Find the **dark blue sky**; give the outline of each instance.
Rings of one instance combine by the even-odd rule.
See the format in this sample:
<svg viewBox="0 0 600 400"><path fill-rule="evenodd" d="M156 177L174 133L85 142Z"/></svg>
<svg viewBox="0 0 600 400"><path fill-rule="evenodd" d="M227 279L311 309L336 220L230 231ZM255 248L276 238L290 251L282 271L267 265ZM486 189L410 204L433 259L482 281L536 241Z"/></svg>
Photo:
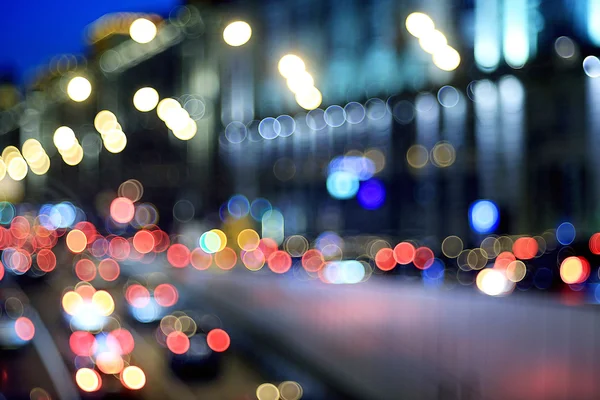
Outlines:
<svg viewBox="0 0 600 400"><path fill-rule="evenodd" d="M107 13L114 12L151 12L167 15L170 10L182 1L174 0L10 0L0 0L0 71L4 71L8 68L14 68L17 80L22 81L26 74L37 66L48 62L54 55L66 53L81 53L85 51L84 30L85 26Z"/></svg>

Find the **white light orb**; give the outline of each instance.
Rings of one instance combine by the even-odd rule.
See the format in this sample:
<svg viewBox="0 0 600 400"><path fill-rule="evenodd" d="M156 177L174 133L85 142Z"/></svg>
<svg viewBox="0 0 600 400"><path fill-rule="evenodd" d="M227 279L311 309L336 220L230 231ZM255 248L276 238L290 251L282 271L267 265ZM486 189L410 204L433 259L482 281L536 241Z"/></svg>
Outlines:
<svg viewBox="0 0 600 400"><path fill-rule="evenodd" d="M9 163L7 167L7 171L9 176L15 181L19 181L25 178L28 171L28 167L26 161L21 157L19 156L12 159Z"/></svg>
<svg viewBox="0 0 600 400"><path fill-rule="evenodd" d="M71 79L67 86L67 93L70 99L76 102L82 102L89 98L92 91L92 87L90 81L83 77L79 76Z"/></svg>
<svg viewBox="0 0 600 400"><path fill-rule="evenodd" d="M433 61L436 66L441 69L445 71L452 71L456 69L460 64L461 58L459 53L453 48L449 46L447 46L433 54Z"/></svg>
<svg viewBox="0 0 600 400"><path fill-rule="evenodd" d="M315 109L319 107L322 101L322 96L320 91L313 87L299 92L297 92L295 98L297 103L303 108L307 110L311 110Z"/></svg>
<svg viewBox="0 0 600 400"><path fill-rule="evenodd" d="M224 41L229 45L235 47L241 46L246 43L250 40L252 34L252 30L249 24L243 21L236 21L231 23L224 29L223 34Z"/></svg>
<svg viewBox="0 0 600 400"><path fill-rule="evenodd" d="M65 151L73 147L77 142L74 131L70 128L65 126L61 126L56 130L54 134L53 139L54 144L59 151Z"/></svg>
<svg viewBox="0 0 600 400"><path fill-rule="evenodd" d="M415 12L410 14L407 18L405 22L406 28L410 34L418 38L419 38L435 29L434 21L427 15L419 12Z"/></svg>
<svg viewBox="0 0 600 400"><path fill-rule="evenodd" d="M305 71L305 64L303 60L299 57L293 54L288 54L283 56L280 60L278 64L278 69L281 75L288 79L301 73Z"/></svg>
<svg viewBox="0 0 600 400"><path fill-rule="evenodd" d="M129 32L132 39L137 42L143 44L151 42L156 36L157 32L157 28L155 24L151 21L145 18L141 18L134 20L130 26Z"/></svg>
<svg viewBox="0 0 600 400"><path fill-rule="evenodd" d="M290 76L287 80L287 85L290 90L295 94L302 91L307 90L314 87L314 79L311 74L303 70L302 73Z"/></svg>
<svg viewBox="0 0 600 400"><path fill-rule="evenodd" d="M150 87L145 87L140 89L134 94L133 99L133 103L135 107L138 111L144 112L148 112L154 109L157 105L159 101L159 94L154 88Z"/></svg>
<svg viewBox="0 0 600 400"><path fill-rule="evenodd" d="M439 51L446 47L448 43L447 39L443 33L437 30L433 30L425 34L419 39L419 43L422 49L426 52L430 54L434 54Z"/></svg>

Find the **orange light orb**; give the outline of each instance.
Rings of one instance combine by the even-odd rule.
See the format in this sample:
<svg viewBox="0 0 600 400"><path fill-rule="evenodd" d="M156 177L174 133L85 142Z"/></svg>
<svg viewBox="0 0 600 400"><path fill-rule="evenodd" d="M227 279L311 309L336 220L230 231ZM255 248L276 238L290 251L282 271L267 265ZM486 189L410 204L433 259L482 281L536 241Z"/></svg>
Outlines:
<svg viewBox="0 0 600 400"><path fill-rule="evenodd" d="M87 244L87 239L84 233L80 230L74 229L69 232L66 237L66 244L69 250L74 253L79 253L83 252L86 248Z"/></svg>

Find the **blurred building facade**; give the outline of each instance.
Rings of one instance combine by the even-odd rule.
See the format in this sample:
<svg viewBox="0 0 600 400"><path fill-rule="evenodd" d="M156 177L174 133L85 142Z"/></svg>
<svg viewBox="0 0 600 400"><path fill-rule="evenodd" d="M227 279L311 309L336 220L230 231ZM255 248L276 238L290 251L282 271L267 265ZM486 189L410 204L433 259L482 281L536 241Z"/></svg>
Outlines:
<svg viewBox="0 0 600 400"><path fill-rule="evenodd" d="M286 234L303 233L314 235L329 229L350 234L384 233L402 237L443 237L452 233L467 239L471 235L467 217L469 204L480 198L493 199L501 209L501 232L538 234L566 219L589 230L596 221L600 174L594 150L600 134L598 81L582 71L582 61L597 52L600 36L592 22L600 7L595 0L541 2L536 0L406 1L293 0L245 2L198 2L180 7L167 16L147 16L158 25L158 36L148 44L135 43L126 34L123 22L132 15L117 15L105 21L107 36L97 31L88 58L56 63L54 73L26 92L23 102L2 113L2 132L17 133L20 145L28 138L37 138L52 158L48 175L26 177L28 201L39 202L68 196L86 205L92 215L99 191L113 190L127 178L143 181L146 196L161 210L161 224L177 223L170 215L173 204L182 199L192 202L197 218L219 219L218 209L234 192L243 194L250 200L264 196L281 210L286 219ZM368 156L377 168L374 177L383 184L385 200L375 209L367 209L355 199L341 201L333 199L325 186L331 159L343 156ZM132 105L134 91L147 86L155 88L162 97L176 98L196 122L199 131L189 142L176 139L154 112L140 113ZM460 55L460 67L450 72L441 70L406 27L407 16L416 11L427 13ZM289 52L302 58L323 98L319 107L311 111L300 108L277 68L280 58ZM92 122L100 109L114 112L127 136L127 146L121 154L107 153ZM73 128L85 152L82 162L74 168L63 163L52 142L53 133L61 124ZM252 28L251 41L237 48L226 45L222 30L233 20L246 20ZM82 104L69 101L65 90L70 77L84 75L92 82L92 96Z"/></svg>

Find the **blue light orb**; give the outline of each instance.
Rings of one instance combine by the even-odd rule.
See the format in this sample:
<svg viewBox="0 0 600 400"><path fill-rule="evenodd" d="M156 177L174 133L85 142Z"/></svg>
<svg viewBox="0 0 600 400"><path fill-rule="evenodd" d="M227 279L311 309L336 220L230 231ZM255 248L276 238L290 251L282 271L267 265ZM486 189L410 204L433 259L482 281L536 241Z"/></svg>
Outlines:
<svg viewBox="0 0 600 400"><path fill-rule="evenodd" d="M476 232L482 234L491 233L497 228L499 220L499 213L498 208L494 202L487 200L477 200L469 207L469 221L472 229Z"/></svg>
<svg viewBox="0 0 600 400"><path fill-rule="evenodd" d="M262 218L265 213L272 210L272 206L270 202L266 199L262 198L258 198L253 200L250 206L250 213L253 219L258 222L262 221Z"/></svg>
<svg viewBox="0 0 600 400"><path fill-rule="evenodd" d="M574 240L576 235L576 231L574 225L568 222L560 224L556 231L556 237L558 242L563 245L567 245L571 244Z"/></svg>
<svg viewBox="0 0 600 400"><path fill-rule="evenodd" d="M52 224L55 228L66 228L71 226L74 224L77 210L73 204L69 202L63 202L58 204L53 207L50 213L50 220Z"/></svg>
<svg viewBox="0 0 600 400"><path fill-rule="evenodd" d="M422 271L423 282L426 287L437 288L441 286L444 282L445 268L444 264L441 260L436 258L432 262L430 267Z"/></svg>
<svg viewBox="0 0 600 400"><path fill-rule="evenodd" d="M238 219L245 217L250 211L250 204L248 200L245 196L241 195L233 195L228 202L228 210L231 216Z"/></svg>
<svg viewBox="0 0 600 400"><path fill-rule="evenodd" d="M327 179L326 186L329 193L333 198L341 200L351 199L357 194L359 187L359 181L356 175L352 173L344 171L336 171L329 175Z"/></svg>
<svg viewBox="0 0 600 400"><path fill-rule="evenodd" d="M357 195L357 199L359 204L365 209L370 210L374 210L380 208L384 204L386 196L385 188L382 182L376 179L369 179L361 184Z"/></svg>
<svg viewBox="0 0 600 400"><path fill-rule="evenodd" d="M329 283L336 284L354 284L359 283L365 278L365 269L361 262L354 260L343 260L341 261L333 261L326 264L324 271L324 277Z"/></svg>
<svg viewBox="0 0 600 400"><path fill-rule="evenodd" d="M325 257L333 257L337 252L338 254L339 249L343 249L344 243L343 239L336 233L331 231L325 231L318 236L315 241L315 248L320 251L323 252ZM328 246L332 244L334 246Z"/></svg>
<svg viewBox="0 0 600 400"><path fill-rule="evenodd" d="M165 313L160 311L162 311L161 308L155 301L153 297L144 307L140 308L134 307L130 307L130 311L134 319L142 323L150 323L155 321L161 318Z"/></svg>
<svg viewBox="0 0 600 400"><path fill-rule="evenodd" d="M331 160L328 167L328 173L331 174L338 171L345 171L354 174L361 182L369 179L376 173L376 167L374 162L367 157L361 156L340 156Z"/></svg>
<svg viewBox="0 0 600 400"><path fill-rule="evenodd" d="M9 224L15 216L16 214L15 208L10 202L2 201L0 203L0 224L5 224L3 225Z"/></svg>
<svg viewBox="0 0 600 400"><path fill-rule="evenodd" d="M220 206L219 211L219 217L222 222L226 222L229 215L228 207L228 203L224 203Z"/></svg>

